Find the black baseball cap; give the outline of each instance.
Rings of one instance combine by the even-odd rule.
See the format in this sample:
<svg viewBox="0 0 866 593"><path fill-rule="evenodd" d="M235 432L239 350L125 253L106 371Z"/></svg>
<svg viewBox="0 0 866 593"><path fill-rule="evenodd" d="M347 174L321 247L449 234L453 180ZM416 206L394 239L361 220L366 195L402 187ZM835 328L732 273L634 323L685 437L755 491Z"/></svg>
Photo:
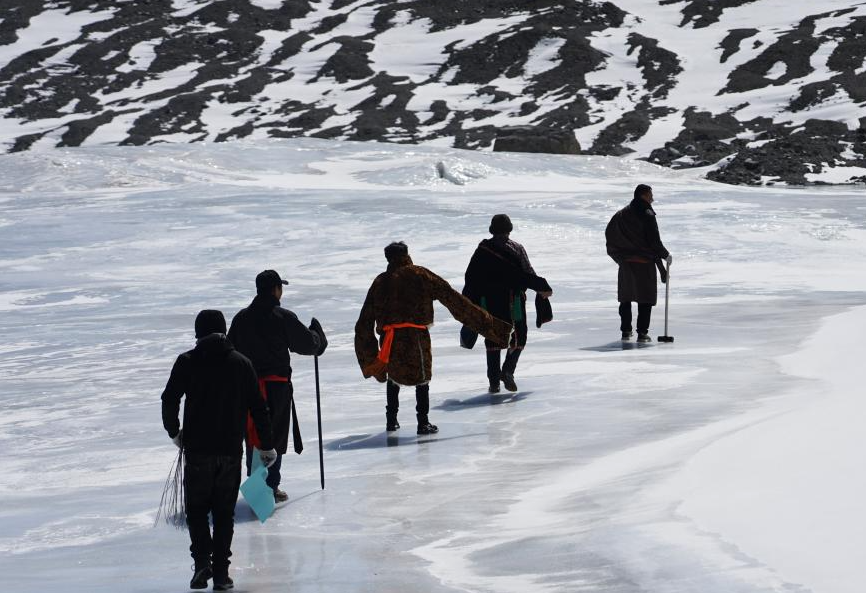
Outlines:
<svg viewBox="0 0 866 593"><path fill-rule="evenodd" d="M275 287L281 285L289 285L288 281L282 279L276 271L272 270L264 270L257 275L255 281L257 293L266 293L271 291Z"/></svg>

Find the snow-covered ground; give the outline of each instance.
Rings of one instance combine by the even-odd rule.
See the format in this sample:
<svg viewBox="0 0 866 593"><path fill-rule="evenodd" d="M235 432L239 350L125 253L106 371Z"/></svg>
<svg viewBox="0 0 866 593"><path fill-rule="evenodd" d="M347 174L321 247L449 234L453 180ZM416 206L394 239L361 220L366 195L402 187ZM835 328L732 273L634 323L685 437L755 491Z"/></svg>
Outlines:
<svg viewBox="0 0 866 593"><path fill-rule="evenodd" d="M864 548L863 405L859 343L866 328L866 200L858 190L760 190L720 186L643 163L604 157L552 157L304 140L33 152L0 157L0 567L5 591L157 592L185 590L190 574L187 534L151 523L175 451L160 424L159 397L175 356L192 345L193 316L201 308L221 308L229 317L252 298L254 274L271 266L290 279L283 305L323 322L332 345L321 360L327 490L318 490L312 360L294 357L295 383L307 451L283 464L290 503L262 526L239 504L232 571L240 591L668 592L778 592L853 593L862 590L859 561ZM509 212L537 270L554 286L554 323L533 331L518 372L519 393L487 396L482 352L459 349L456 323L438 306L431 418L442 430L435 438L415 438L412 393L404 393L401 433L384 434L384 388L361 378L353 354L352 329L369 281L385 267L381 249L389 240L406 239L416 262L436 270L459 289L470 254L496 212ZM618 341L614 265L604 253L603 226L639 181L654 185L662 235L673 254L671 328L675 344L623 348ZM662 307L654 313L652 335L662 333Z"/></svg>

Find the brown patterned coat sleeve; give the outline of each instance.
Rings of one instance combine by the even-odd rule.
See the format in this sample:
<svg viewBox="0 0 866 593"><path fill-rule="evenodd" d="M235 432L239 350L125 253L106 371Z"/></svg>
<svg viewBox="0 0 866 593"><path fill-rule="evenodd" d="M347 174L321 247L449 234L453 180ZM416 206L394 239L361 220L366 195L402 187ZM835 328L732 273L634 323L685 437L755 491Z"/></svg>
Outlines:
<svg viewBox="0 0 866 593"><path fill-rule="evenodd" d="M369 290L355 327L355 350L358 362L366 379L367 375L363 370L368 367L376 360L379 350L378 340L375 333L375 326L376 322L374 306L376 282L374 281ZM387 379L384 375L375 377L378 381L383 382Z"/></svg>
<svg viewBox="0 0 866 593"><path fill-rule="evenodd" d="M444 279L427 270L431 287L431 295L446 307L455 319L485 337L504 348L508 347L512 328L511 324L496 318L483 309L472 303L469 299L453 289Z"/></svg>

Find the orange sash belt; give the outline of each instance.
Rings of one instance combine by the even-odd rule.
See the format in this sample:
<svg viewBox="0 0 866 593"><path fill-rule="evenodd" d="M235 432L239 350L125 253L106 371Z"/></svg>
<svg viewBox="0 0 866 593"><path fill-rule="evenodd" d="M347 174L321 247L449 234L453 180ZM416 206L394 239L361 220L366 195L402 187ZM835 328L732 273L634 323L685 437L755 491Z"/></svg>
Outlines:
<svg viewBox="0 0 866 593"><path fill-rule="evenodd" d="M375 376L386 370L387 366L389 362L393 344L395 329L411 328L427 330L427 326L413 323L396 323L383 326L384 337L382 345L376 359L364 369L366 376Z"/></svg>

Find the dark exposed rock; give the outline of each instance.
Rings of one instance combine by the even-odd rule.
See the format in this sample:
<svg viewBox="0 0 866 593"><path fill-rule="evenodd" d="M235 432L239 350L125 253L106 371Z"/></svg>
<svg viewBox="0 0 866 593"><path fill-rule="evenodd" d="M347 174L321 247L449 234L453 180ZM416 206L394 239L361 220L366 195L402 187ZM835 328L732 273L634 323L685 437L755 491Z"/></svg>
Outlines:
<svg viewBox="0 0 866 593"><path fill-rule="evenodd" d="M41 3L24 0L4 0L0 5L2 8L2 20L0 20L0 45L6 45L11 44L18 40L18 36L17 32L28 27L32 17L42 13L42 8Z"/></svg>
<svg viewBox="0 0 866 593"><path fill-rule="evenodd" d="M717 22L723 11L728 8L740 6L751 3L757 0L661 0L660 4L665 5L676 4L685 2L685 6L682 11L683 15L683 19L679 26L684 26L692 22L695 29L707 27Z"/></svg>
<svg viewBox="0 0 866 593"><path fill-rule="evenodd" d="M16 139L10 151L11 152L19 152L27 150L36 142L45 136L47 132L37 133L20 136Z"/></svg>
<svg viewBox="0 0 866 593"><path fill-rule="evenodd" d="M433 125L445 121L450 111L447 106L447 103L443 100L434 100L430 107L430 111L434 114L427 120L422 123L425 125Z"/></svg>
<svg viewBox="0 0 866 593"><path fill-rule="evenodd" d="M219 135L215 139L216 142L223 142L228 140L246 137L254 131L254 126L252 121L248 121L243 124Z"/></svg>
<svg viewBox="0 0 866 593"><path fill-rule="evenodd" d="M742 41L755 35L760 31L752 28L747 28L743 29L732 29L719 45L724 50L719 61L724 64L730 56L738 52Z"/></svg>
<svg viewBox="0 0 866 593"><path fill-rule="evenodd" d="M332 31L333 29L347 21L348 15L344 13L333 15L327 16L321 20L318 27L312 32L319 35Z"/></svg>
<svg viewBox="0 0 866 593"><path fill-rule="evenodd" d="M806 18L794 29L779 37L777 41L766 48L755 58L743 64L731 72L726 86L720 93L736 93L788 83L792 80L806 76L812 72L811 58L821 45L821 40L814 36L816 21L837 13L824 13ZM783 63L787 69L783 74L775 79L767 78L768 74L777 63Z"/></svg>
<svg viewBox="0 0 866 593"><path fill-rule="evenodd" d="M633 32L628 38L629 54L639 48L638 65L641 69L644 78L647 82L647 88L652 91L653 98L664 98L675 83L675 75L683 71L679 61L674 53L659 46L658 40L649 38Z"/></svg>
<svg viewBox="0 0 866 593"><path fill-rule="evenodd" d="M493 86L486 86L478 89L477 93L479 96L483 95L487 95L491 97L491 102L495 103L507 100L511 100L515 98L513 94L500 90Z"/></svg>
<svg viewBox="0 0 866 593"><path fill-rule="evenodd" d="M391 141L411 141L416 140L412 131L416 129L418 124L417 115L405 108L411 97L411 83L405 77L396 77L380 72L374 78L373 84L376 90L369 98L354 106L351 110L361 112L354 123L354 131L348 133L347 138L353 140L385 140L389 130L405 130L405 136L401 137L392 133L387 139Z"/></svg>
<svg viewBox="0 0 866 593"><path fill-rule="evenodd" d="M598 101L610 101L619 96L622 90L620 87L600 86L588 89L588 94Z"/></svg>
<svg viewBox="0 0 866 593"><path fill-rule="evenodd" d="M671 110L664 108L649 108L649 103L645 101L634 110L626 113L601 132L587 153L592 154L602 154L620 156L633 152L633 150L622 145L638 139L644 135L648 130L652 119L669 114Z"/></svg>
<svg viewBox="0 0 866 593"><path fill-rule="evenodd" d="M597 30L612 24L619 27L626 13L609 1L600 4L588 3L581 0L474 0L470 2L432 2L428 0L412 0L390 8L395 12L399 10L409 10L419 18L429 19L433 23L432 32L451 28L457 25L474 23L484 19L498 19L521 13L559 16L564 19L563 24L580 24L588 30Z"/></svg>
<svg viewBox="0 0 866 593"><path fill-rule="evenodd" d="M663 147L653 151L648 160L661 165L677 167L700 166L710 165L734 153L746 143L734 137L743 130L743 125L730 114L714 115L707 112L699 112L693 109L687 109L685 115L686 120L683 129L677 137Z"/></svg>
<svg viewBox="0 0 866 593"><path fill-rule="evenodd" d="M743 184L759 184L764 180L796 184L808 183L807 174L821 172L829 165L847 161L841 157L847 144L860 151L860 157L847 163L854 166L866 166L863 150L866 146L857 140L857 132L849 131L846 125L834 121L820 120L809 120L798 129L789 129L787 133L779 133L770 141L754 148L742 148L727 165L708 174L709 179L726 183Z"/></svg>
<svg viewBox="0 0 866 593"><path fill-rule="evenodd" d="M376 47L372 43L349 37L337 37L333 42L340 44L340 48L328 59L319 71L316 79L323 77L332 77L339 83L344 83L351 80L363 80L375 74L369 66L368 54Z"/></svg>
<svg viewBox="0 0 866 593"><path fill-rule="evenodd" d="M61 138L60 146L78 146L100 126L109 122L117 115L109 110L91 118L83 119L73 121L67 124L67 130Z"/></svg>
<svg viewBox="0 0 866 593"><path fill-rule="evenodd" d="M794 112L804 110L817 105L836 94L837 88L834 83L828 80L808 84L801 87L799 95L789 103L789 109Z"/></svg>
<svg viewBox="0 0 866 593"><path fill-rule="evenodd" d="M566 154L580 154L580 146L573 133L566 130L556 129L547 129L530 126L515 126L504 128L498 131L493 148L494 152L516 152Z"/></svg>

